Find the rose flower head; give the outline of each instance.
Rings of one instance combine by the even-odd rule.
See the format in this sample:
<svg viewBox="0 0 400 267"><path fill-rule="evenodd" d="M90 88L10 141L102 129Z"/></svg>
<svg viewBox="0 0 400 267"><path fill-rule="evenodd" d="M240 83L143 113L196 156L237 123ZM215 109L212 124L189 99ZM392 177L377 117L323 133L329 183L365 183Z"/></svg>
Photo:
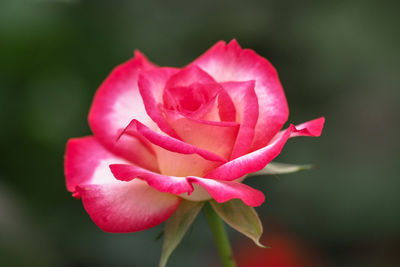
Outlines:
<svg viewBox="0 0 400 267"><path fill-rule="evenodd" d="M142 53L136 52L133 58L115 68L102 84L95 95L89 115L89 123L93 136L69 139L65 159L66 188L77 198L81 198L85 209L97 226L108 232L135 232L153 227L167 220L178 208L184 199L191 201L204 201L212 199L217 203L224 203L233 199L240 199L245 205L253 207L261 205L265 199L263 192L241 183L246 175L262 170L278 155L289 138L299 136L320 136L325 118L320 118L295 126L291 124L287 129L281 129L288 117L287 102L275 68L266 59L249 49L242 49L235 39L227 44L221 40L201 56L183 68L159 67L148 61Z"/></svg>

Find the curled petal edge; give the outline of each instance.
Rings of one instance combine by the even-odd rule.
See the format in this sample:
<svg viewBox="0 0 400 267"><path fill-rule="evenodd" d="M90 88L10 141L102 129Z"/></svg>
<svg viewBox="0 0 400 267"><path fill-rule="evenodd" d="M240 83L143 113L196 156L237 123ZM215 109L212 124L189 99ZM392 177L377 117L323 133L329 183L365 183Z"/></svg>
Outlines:
<svg viewBox="0 0 400 267"><path fill-rule="evenodd" d="M136 120L132 120L129 124L121 134L121 136L125 134L135 136L139 133L141 135L153 144L163 148L170 151L179 153L184 154L197 154L207 160L213 161L226 162L227 160L222 157L211 152L194 146L169 136L158 133L152 130L143 124Z"/></svg>
<svg viewBox="0 0 400 267"><path fill-rule="evenodd" d="M309 136L316 137L320 136L322 131L325 120L325 118L321 117L296 126L292 124L285 130L278 133L267 146L237 158L222 165L216 168L205 175L206 178L217 179L219 180L230 181L237 179L247 174L256 172L262 169L277 156L278 156L289 138L299 136Z"/></svg>
<svg viewBox="0 0 400 267"><path fill-rule="evenodd" d="M219 203L223 203L232 199L241 199L247 206L259 206L264 202L265 198L264 194L260 191L252 188L239 182L229 181L223 181L197 177L192 176L184 177L180 177L168 176L151 172L136 166L127 164L113 164L109 166L116 179L123 181L131 181L136 178L146 181L148 185L159 191L176 195L186 193L189 195L194 191L193 183L205 188L209 195Z"/></svg>
<svg viewBox="0 0 400 267"><path fill-rule="evenodd" d="M141 168L137 166L126 164L111 164L109 167L115 178L121 181L130 181L136 178L146 181L150 186L156 189L161 192L166 192L177 195L184 193L188 193L189 195L194 191L193 187L185 178L179 177L169 176L155 173Z"/></svg>

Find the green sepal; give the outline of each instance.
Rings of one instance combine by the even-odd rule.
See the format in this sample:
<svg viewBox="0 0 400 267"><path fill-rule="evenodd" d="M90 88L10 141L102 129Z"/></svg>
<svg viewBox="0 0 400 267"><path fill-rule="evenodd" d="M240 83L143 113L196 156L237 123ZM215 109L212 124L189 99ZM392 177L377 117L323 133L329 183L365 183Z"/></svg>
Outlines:
<svg viewBox="0 0 400 267"><path fill-rule="evenodd" d="M255 244L261 247L266 248L266 246L262 245L259 241L263 231L263 227L257 213L253 207L248 206L238 199L234 199L227 202L222 203L218 203L214 200L209 201L211 205L217 214L229 225L236 230L253 240Z"/></svg>
<svg viewBox="0 0 400 267"><path fill-rule="evenodd" d="M292 173L300 171L307 170L314 168L315 168L315 165L310 164L300 165L284 163L272 162L265 167L261 170L250 175L268 175L285 174Z"/></svg>
<svg viewBox="0 0 400 267"><path fill-rule="evenodd" d="M182 200L182 201L179 207L174 213L166 222L164 232L164 237L162 249L161 256L159 264L160 267L165 267L167 263L168 259L174 250L179 244L184 236L186 232L195 219L202 208L205 202L191 202L193 201Z"/></svg>

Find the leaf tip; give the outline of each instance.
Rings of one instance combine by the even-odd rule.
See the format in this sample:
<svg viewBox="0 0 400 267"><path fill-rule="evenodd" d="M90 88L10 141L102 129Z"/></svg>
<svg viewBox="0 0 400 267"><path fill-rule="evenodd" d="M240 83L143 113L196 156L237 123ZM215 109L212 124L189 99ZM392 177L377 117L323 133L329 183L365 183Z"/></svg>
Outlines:
<svg viewBox="0 0 400 267"><path fill-rule="evenodd" d="M314 170L317 169L317 165L315 164L307 164L303 165L300 165L299 167L299 171L309 170L314 169Z"/></svg>
<svg viewBox="0 0 400 267"><path fill-rule="evenodd" d="M259 242L261 241L253 239L254 243L259 247L264 248L272 248L270 246L266 246Z"/></svg>

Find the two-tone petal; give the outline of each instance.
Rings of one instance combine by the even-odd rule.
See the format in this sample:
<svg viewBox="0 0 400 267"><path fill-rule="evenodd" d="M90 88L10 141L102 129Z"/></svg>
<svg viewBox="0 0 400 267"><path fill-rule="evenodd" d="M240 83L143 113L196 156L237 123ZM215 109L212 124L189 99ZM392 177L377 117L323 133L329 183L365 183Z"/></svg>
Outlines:
<svg viewBox="0 0 400 267"><path fill-rule="evenodd" d="M171 194L161 192L149 186L146 182L139 180L135 180L126 182L115 179L109 168L109 164L128 164L128 162L106 150L94 137L85 137L70 140L67 145L65 160L65 172L67 188L70 191L77 197L81 197L86 210L94 222L103 230L109 232L133 232L142 230L153 227L168 219L177 208L180 202L180 198Z"/></svg>
<svg viewBox="0 0 400 267"><path fill-rule="evenodd" d="M315 137L320 136L325 120L323 117L299 125L299 126L290 125L286 130L277 134L267 146L232 160L218 167L206 174L207 178L231 181L239 178L249 173L256 172L263 168L276 157L278 156L289 138L297 136L313 136Z"/></svg>
<svg viewBox="0 0 400 267"><path fill-rule="evenodd" d="M248 49L242 49L239 45L236 40L233 40L227 44L221 40L191 64L198 66L212 76L218 82L241 81L255 81L255 92L257 96L259 107L259 115L257 123L255 127L255 133L251 150L256 150L263 147L268 144L271 139L281 128L288 118L288 108L285 96L276 71L272 64L252 50Z"/></svg>
<svg viewBox="0 0 400 267"><path fill-rule="evenodd" d="M89 115L89 124L96 138L110 151L135 163L148 169L157 170L155 155L142 141L130 136L125 136L116 142L117 139L128 123L133 119L139 120L150 127L154 127L155 125L151 118L147 115L137 84L140 71L153 69L155 68L141 53L136 52L134 58L116 67L102 84L95 95Z"/></svg>
<svg viewBox="0 0 400 267"><path fill-rule="evenodd" d="M116 178L123 181L131 181L136 178L146 181L150 186L162 192L167 192L173 194L182 194L186 193L188 196L184 198L191 200L195 200L191 197L192 191L195 195L197 190L206 189L206 195L203 194L202 199L196 199L199 200L207 200L212 198L220 203L228 201L232 199L241 199L246 204L250 206L259 206L264 202L265 198L262 192L259 191L239 182L225 181L204 178L192 176L184 177L177 177L158 174L127 164L114 164L109 167ZM202 188L196 187L195 192L193 192L194 188L197 184Z"/></svg>

